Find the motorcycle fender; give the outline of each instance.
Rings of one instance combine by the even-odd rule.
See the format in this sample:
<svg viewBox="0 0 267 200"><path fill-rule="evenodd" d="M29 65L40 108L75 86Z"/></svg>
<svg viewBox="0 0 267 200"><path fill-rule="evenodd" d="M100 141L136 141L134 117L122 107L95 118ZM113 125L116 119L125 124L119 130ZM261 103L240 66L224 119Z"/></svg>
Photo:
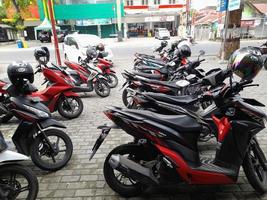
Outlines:
<svg viewBox="0 0 267 200"><path fill-rule="evenodd" d="M67 97L71 97L76 96L76 97L80 96L76 93L72 91L69 90L62 93L62 94Z"/></svg>
<svg viewBox="0 0 267 200"><path fill-rule="evenodd" d="M59 122L51 118L47 119L43 121L39 122L39 124L43 130L44 129L51 127L64 128L66 128L66 126Z"/></svg>
<svg viewBox="0 0 267 200"><path fill-rule="evenodd" d="M5 162L13 162L25 160L29 160L30 159L26 156L22 154L8 150L6 150L0 153L0 163Z"/></svg>

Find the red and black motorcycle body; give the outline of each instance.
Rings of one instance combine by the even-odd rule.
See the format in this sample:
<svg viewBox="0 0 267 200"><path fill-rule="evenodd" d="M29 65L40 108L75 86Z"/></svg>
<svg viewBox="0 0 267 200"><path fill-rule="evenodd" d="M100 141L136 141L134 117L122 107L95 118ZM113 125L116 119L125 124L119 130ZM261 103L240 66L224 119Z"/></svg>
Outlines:
<svg viewBox="0 0 267 200"><path fill-rule="evenodd" d="M260 131L265 128L263 120L267 115L263 112L258 110L246 102L240 97L235 97L227 106L231 111L233 107L236 109L234 114L227 114L228 109L221 113L221 116L214 116L212 117L218 129L218 147L216 152L216 156L214 160L210 159L200 160L197 142L202 129L201 124L195 119L186 115L166 115L158 114L148 111L123 109L115 107L109 107L105 114L117 125L135 138L135 141L141 141L146 140L149 146L151 146L157 153L162 155L169 160L172 165L180 180L189 184L231 184L236 182L238 177L240 167L242 164L251 140Z"/></svg>
<svg viewBox="0 0 267 200"><path fill-rule="evenodd" d="M90 74L84 67L77 63L69 61L64 61L64 64L73 70L75 70L77 72L77 76L79 77L75 77L75 80L80 80L81 83L79 84L86 83L87 85L88 79L88 78Z"/></svg>
<svg viewBox="0 0 267 200"><path fill-rule="evenodd" d="M96 63L97 67L102 71L102 74L111 74L111 73L115 74L116 72L113 70L111 68L113 64L113 63L107 60L102 58L98 58L97 61L98 59L98 63Z"/></svg>

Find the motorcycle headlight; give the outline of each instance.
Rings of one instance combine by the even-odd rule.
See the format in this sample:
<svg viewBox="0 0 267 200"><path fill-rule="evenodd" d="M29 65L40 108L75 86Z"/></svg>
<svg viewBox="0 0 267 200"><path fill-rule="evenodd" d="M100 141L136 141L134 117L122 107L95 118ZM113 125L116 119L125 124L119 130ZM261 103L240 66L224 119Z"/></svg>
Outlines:
<svg viewBox="0 0 267 200"><path fill-rule="evenodd" d="M49 113L43 111L33 107L26 105L23 106L28 110L29 110L34 113L35 113L42 118L48 118L50 116Z"/></svg>

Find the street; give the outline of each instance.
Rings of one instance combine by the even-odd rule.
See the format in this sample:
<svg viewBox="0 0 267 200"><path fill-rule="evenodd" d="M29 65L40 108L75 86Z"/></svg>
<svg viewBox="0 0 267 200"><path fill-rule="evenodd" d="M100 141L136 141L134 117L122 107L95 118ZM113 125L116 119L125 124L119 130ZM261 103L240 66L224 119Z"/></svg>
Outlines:
<svg viewBox="0 0 267 200"><path fill-rule="evenodd" d="M159 44L159 40L149 39L134 39L121 43L107 41L113 50L115 67L113 69L116 71L119 78L119 85L111 91L111 95L106 98L100 98L94 92L90 93L82 99L84 103L84 110L82 114L79 118L71 120L65 120L57 113L53 113L53 117L66 125L67 129L65 130L71 138L74 146L74 153L70 162L65 168L57 172L49 173L42 171L36 167L30 162L25 163L31 167L38 176L39 184L39 190L38 199L47 200L90 200L121 200L125 198L120 197L109 188L104 179L102 170L104 160L108 153L116 146L132 141L131 137L121 130L112 130L99 150L96 154L92 161L89 162L89 156L93 145L100 132L97 127L111 121L102 113L106 105L122 106L121 93L120 89L124 81L120 73L124 70L131 70L135 52L148 53L152 53L152 48ZM129 198L133 200L150 199L188 200L241 199L267 199L267 195L261 196L255 193L253 189L248 182L242 170L241 170L237 185L215 186L203 186L171 187L156 189L142 197ZM7 64L15 60L24 60L28 62L34 63L33 53L34 47L27 49L17 50L12 45L9 47L0 47L0 73L5 74ZM215 67L225 67L226 64L219 65L219 61L216 57L220 47L220 42L216 42L202 41L192 47L193 55L196 56L201 49L206 50L206 60L202 66L206 69L211 69ZM251 98L254 98L267 105L267 93L266 89L267 81L267 71L263 69L255 80L260 86L252 89L248 88L241 94ZM216 148L216 141L212 140L205 143L200 143L201 157L212 157ZM0 128L7 140L10 140L18 124L18 120L12 119L10 123L6 124L2 124ZM259 136L259 141L264 152L267 156L267 132L263 131ZM242 41L240 46L259 46L263 41ZM35 85L39 87L42 80L41 74L36 76ZM50 47L52 44L45 44ZM54 54L52 50L50 54Z"/></svg>

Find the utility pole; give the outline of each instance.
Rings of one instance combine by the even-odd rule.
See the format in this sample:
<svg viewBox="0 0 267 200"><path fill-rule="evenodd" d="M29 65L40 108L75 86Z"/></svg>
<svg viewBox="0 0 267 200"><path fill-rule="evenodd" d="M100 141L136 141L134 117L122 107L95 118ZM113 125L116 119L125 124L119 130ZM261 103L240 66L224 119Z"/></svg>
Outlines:
<svg viewBox="0 0 267 200"><path fill-rule="evenodd" d="M116 9L117 13L116 11L117 17L117 21L118 33L117 31L118 37L118 42L121 42L122 40L122 32L121 28L122 24L122 20L120 19L122 19L121 10L121 0L116 0Z"/></svg>
<svg viewBox="0 0 267 200"><path fill-rule="evenodd" d="M220 52L220 58L224 60L228 60L232 53L236 50L240 48L240 33L241 21L243 6L241 2L240 5L239 9L229 11L229 2L232 0L227 0L228 9L226 11L223 39Z"/></svg>
<svg viewBox="0 0 267 200"><path fill-rule="evenodd" d="M56 29L56 25L55 21L54 14L52 7L52 0L47 0L48 2L48 6L50 18L52 27L52 31L54 40L54 44L55 52L58 66L59 65L61 65L61 61L59 49L58 40Z"/></svg>
<svg viewBox="0 0 267 200"><path fill-rule="evenodd" d="M191 0L186 0L186 29L187 35L190 35L191 30L189 29L191 29L190 22L190 14Z"/></svg>

